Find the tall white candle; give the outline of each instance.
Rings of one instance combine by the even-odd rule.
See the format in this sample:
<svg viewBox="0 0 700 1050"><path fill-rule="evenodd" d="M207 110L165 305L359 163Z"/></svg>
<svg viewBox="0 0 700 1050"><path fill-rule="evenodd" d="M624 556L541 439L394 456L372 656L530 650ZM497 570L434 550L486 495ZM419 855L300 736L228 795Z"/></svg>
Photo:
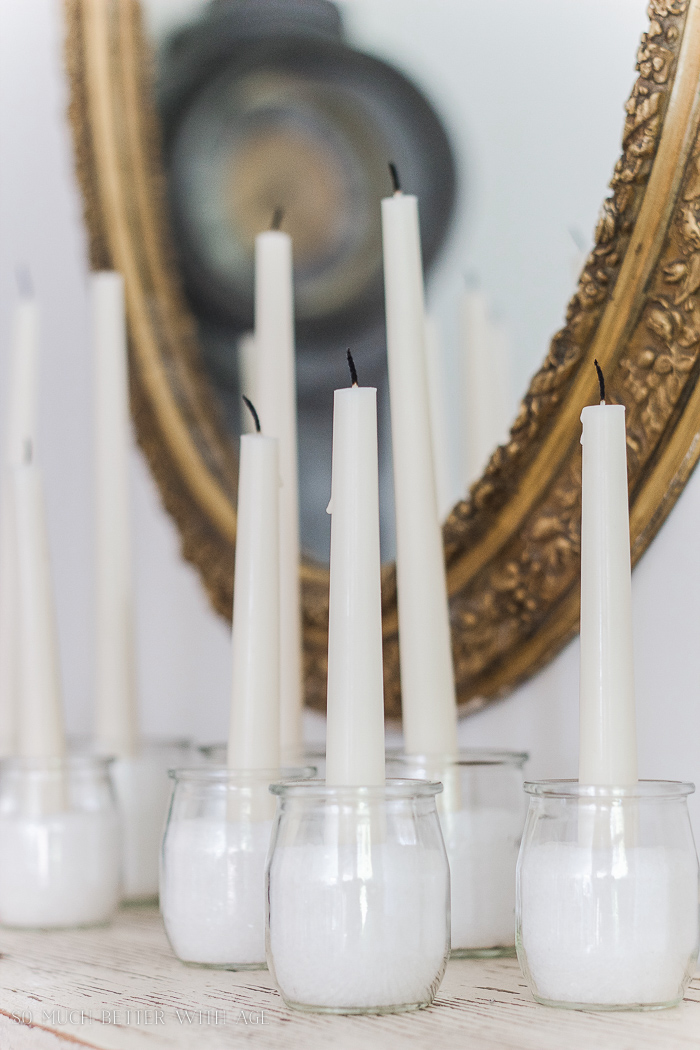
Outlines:
<svg viewBox="0 0 700 1050"><path fill-rule="evenodd" d="M450 754L457 750L457 717L444 560L433 467L424 343L424 296L417 199L399 192L382 202L383 250L396 520L398 602L403 724L406 752Z"/></svg>
<svg viewBox="0 0 700 1050"><path fill-rule="evenodd" d="M469 487L482 473L496 447L507 438L508 428L511 423L511 384L504 333L502 328L494 324L489 315L486 298L478 289L468 287L463 291L460 304L461 377L462 383L461 406L463 478L465 487Z"/></svg>
<svg viewBox="0 0 700 1050"><path fill-rule="evenodd" d="M265 434L279 438L281 488L280 499L280 722L282 756L284 761L296 761L302 752L302 673L298 483L296 394L292 269L292 242L288 235L278 230L270 230L257 235L255 251L255 341L257 357L257 407Z"/></svg>
<svg viewBox="0 0 700 1050"><path fill-rule="evenodd" d="M332 471L328 666L327 708L326 784L330 785L372 786L385 784L381 589L380 566L376 389L353 387L334 391Z"/></svg>
<svg viewBox="0 0 700 1050"><path fill-rule="evenodd" d="M241 438L240 449L237 532L233 608L232 654L233 664L228 766L237 769L276 769L280 763L280 690L279 516L279 470L278 439L251 433Z"/></svg>
<svg viewBox="0 0 700 1050"><path fill-rule="evenodd" d="M631 574L625 420L625 406L602 404L585 408L581 414L583 455L581 544L580 707L580 738L579 779L582 783L619 786L633 784L637 779L637 759L632 640Z"/></svg>
<svg viewBox="0 0 700 1050"><path fill-rule="evenodd" d="M40 472L34 461L11 467L12 501L14 510L17 548L17 587L19 678L19 701L18 749L21 756L46 758L64 755L65 749L57 638L43 491Z"/></svg>
<svg viewBox="0 0 700 1050"><path fill-rule="evenodd" d="M138 746L138 724L136 699L131 544L129 516L129 455L131 440L129 413L128 366L123 277L117 272L99 272L91 276L95 392L96 542L97 571L96 742L99 751L123 758L135 753Z"/></svg>
<svg viewBox="0 0 700 1050"><path fill-rule="evenodd" d="M34 298L23 294L18 303L15 316L7 413L8 424L2 458L2 482L0 490L0 756L13 755L17 748L17 716L19 683L16 557L17 546L12 499L13 488L9 475L9 467L22 463L29 449L34 449L36 442L36 381L38 334L38 312Z"/></svg>

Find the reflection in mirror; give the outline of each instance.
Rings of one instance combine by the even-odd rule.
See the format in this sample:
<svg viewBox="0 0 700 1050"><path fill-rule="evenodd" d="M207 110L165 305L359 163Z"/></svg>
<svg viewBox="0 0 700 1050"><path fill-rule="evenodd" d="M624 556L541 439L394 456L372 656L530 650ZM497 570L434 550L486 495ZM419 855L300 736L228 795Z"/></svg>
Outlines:
<svg viewBox="0 0 700 1050"><path fill-rule="evenodd" d="M489 5L453 0L436 5L424 0L348 0L334 4L321 0L143 0L144 18L157 52L158 93L172 230L186 294L198 322L206 367L232 437L246 424L239 411L240 391L255 394L255 352L250 331L253 320L253 242L279 207L294 242L302 543L308 554L328 558L332 391L345 382L345 348L351 344L365 383L379 387L383 559L394 557L391 470L378 200L390 191L388 160L396 161L405 190L419 195L428 290L427 361L439 501L443 516L478 476L515 415L516 393L524 390L578 275L618 143L623 114L609 100L626 98L634 74L630 59L644 21L644 3L558 3L503 0L498 18L498 61L494 53L494 11ZM540 17L539 34L525 33L533 16Z"/></svg>

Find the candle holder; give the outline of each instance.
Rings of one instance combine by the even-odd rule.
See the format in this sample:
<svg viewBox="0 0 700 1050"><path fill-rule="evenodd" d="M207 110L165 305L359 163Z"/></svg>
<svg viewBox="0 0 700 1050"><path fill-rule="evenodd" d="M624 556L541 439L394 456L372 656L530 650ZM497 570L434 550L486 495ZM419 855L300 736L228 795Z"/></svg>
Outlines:
<svg viewBox="0 0 700 1050"><path fill-rule="evenodd" d="M111 918L119 902L121 855L120 822L108 771L109 760L85 756L71 756L66 758L8 758L0 761L0 923L8 926L31 928L55 928L101 924Z"/></svg>
<svg viewBox="0 0 700 1050"><path fill-rule="evenodd" d="M190 965L236 970L265 969L265 927L264 874L275 806L269 791L270 783L281 777L288 779L314 776L314 768L237 771L226 768L202 767L169 771L175 786L162 848L160 890L160 904L166 931L175 955Z"/></svg>
<svg viewBox="0 0 700 1050"><path fill-rule="evenodd" d="M586 1010L651 1009L673 1006L681 1000L695 967L698 951L698 862L687 809L687 796L695 790L692 784L667 781L642 781L632 787L616 788L582 785L575 781L546 781L524 785L531 798L518 864L516 942L519 962L535 999L547 1005Z"/></svg>
<svg viewBox="0 0 700 1050"><path fill-rule="evenodd" d="M523 796L523 767L528 757L527 753L486 749L463 749L456 756L421 756L388 752L387 771L400 771L406 776L443 782L444 791L436 801L450 867L451 885L451 957L489 957L515 955L515 874L525 815Z"/></svg>
<svg viewBox="0 0 700 1050"><path fill-rule="evenodd" d="M117 758L112 761L110 771L123 826L123 877L122 900L131 903L147 903L157 900L159 883L159 854L172 791L172 784L167 772L172 768L185 765L191 748L190 742L182 740L147 740L141 743L136 755Z"/></svg>
<svg viewBox="0 0 700 1050"><path fill-rule="evenodd" d="M286 1005L308 1011L345 1014L400 1012L430 1005L442 980L450 948L449 869L435 803L441 784L407 780L390 780L382 787L329 787L319 781L272 785L270 790L279 797L267 869L267 962Z"/></svg>

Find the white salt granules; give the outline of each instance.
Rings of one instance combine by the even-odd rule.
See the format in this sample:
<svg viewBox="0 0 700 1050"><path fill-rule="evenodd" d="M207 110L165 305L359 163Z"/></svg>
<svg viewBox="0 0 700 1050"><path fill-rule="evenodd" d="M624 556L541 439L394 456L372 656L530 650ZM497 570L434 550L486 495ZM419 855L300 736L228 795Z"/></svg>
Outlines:
<svg viewBox="0 0 700 1050"><path fill-rule="evenodd" d="M686 975L694 969L697 952L698 930L698 871L693 857L679 849L656 847L622 847L611 863L610 850L593 850L577 844L552 842L530 847L523 857L520 874L521 947L538 997L550 1001L597 1005L667 1004L679 998Z"/></svg>
<svg viewBox="0 0 700 1050"><path fill-rule="evenodd" d="M523 824L521 815L504 809L481 808L439 814L450 866L451 884L451 934L452 950L482 950L510 947L515 945L515 888L516 866Z"/></svg>
<svg viewBox="0 0 700 1050"><path fill-rule="evenodd" d="M73 811L38 817L7 816L0 818L0 924L22 927L69 927L104 922L110 918L119 901L121 850L119 826L116 812Z"/></svg>
<svg viewBox="0 0 700 1050"><path fill-rule="evenodd" d="M313 845L278 848L273 855L270 876L270 963L282 994L289 1002L331 1009L376 1008L425 1003L440 984L449 952L448 926L449 890L445 858L438 850L387 843L371 846L363 856L360 845L332 846Z"/></svg>
<svg viewBox="0 0 700 1050"><path fill-rule="evenodd" d="M202 819L180 819L170 825L163 846L160 904L167 934L175 953L185 962L224 966L265 966L265 865L273 821L245 822Z"/></svg>
<svg viewBox="0 0 700 1050"><path fill-rule="evenodd" d="M116 759L111 765L110 774L122 819L123 839L123 899L133 901L153 899L158 893L160 848L172 787L167 771L168 758L157 752L144 751L136 756Z"/></svg>

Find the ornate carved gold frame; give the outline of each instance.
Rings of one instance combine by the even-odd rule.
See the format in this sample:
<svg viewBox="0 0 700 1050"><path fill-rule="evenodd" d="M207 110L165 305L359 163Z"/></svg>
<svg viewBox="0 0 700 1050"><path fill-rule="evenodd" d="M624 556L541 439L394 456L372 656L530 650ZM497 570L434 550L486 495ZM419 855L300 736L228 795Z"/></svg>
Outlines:
<svg viewBox="0 0 700 1050"><path fill-rule="evenodd" d="M450 516L444 530L457 684L463 711L473 710L515 686L550 659L576 631L579 612L580 467L580 409L597 398L593 357L602 363L611 400L626 404L633 560L641 556L676 501L700 455L700 0L650 0L650 24L638 50L638 77L628 102L622 147L590 254L567 312L566 325L553 339L544 363L532 381L506 445L496 450L484 474ZM197 566L215 609L230 616L235 536L236 459L200 367L195 329L181 293L169 243L147 53L140 25L138 0L66 0L70 111L94 267L118 267L126 278L132 371L131 394L136 429L167 508L180 528L184 555ZM324 567L306 562L302 568L307 702L320 709L325 703L328 573ZM400 700L395 573L388 565L383 580L385 685L387 715L399 714Z"/></svg>

